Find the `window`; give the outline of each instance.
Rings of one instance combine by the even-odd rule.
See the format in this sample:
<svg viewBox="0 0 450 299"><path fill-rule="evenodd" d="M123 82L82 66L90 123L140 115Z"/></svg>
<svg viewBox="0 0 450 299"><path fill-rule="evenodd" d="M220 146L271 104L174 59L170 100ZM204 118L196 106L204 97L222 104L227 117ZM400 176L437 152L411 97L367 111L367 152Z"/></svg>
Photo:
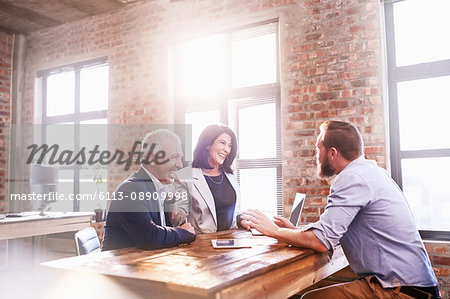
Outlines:
<svg viewBox="0 0 450 299"><path fill-rule="evenodd" d="M60 150L73 150L76 154L80 148L93 149L98 144L100 151L107 149L107 122L109 69L106 59L92 60L38 72L38 76L42 81L42 143L59 145ZM59 179L57 188L59 193L67 195L72 194L94 194L102 191L106 192L106 185L107 171L105 167L85 164L80 166L75 164L59 167ZM99 206L93 200L76 200L72 201L58 201L51 205L52 210L61 211L91 211Z"/></svg>
<svg viewBox="0 0 450 299"><path fill-rule="evenodd" d="M256 207L270 215L282 215L283 211L281 184L280 97L278 46L278 21L271 21L179 43L173 46L174 54L175 118L178 123L192 124L192 135L190 140L184 143L194 148L202 130L209 124L222 123L229 125L234 131L238 139L238 154L236 158L236 172L241 188L242 201L241 206L243 210Z"/></svg>
<svg viewBox="0 0 450 299"><path fill-rule="evenodd" d="M386 1L385 7L388 60L391 158L392 176L403 190L415 217L416 223L424 238L450 238L450 220L446 211L450 210L450 194L448 190L448 170L450 166L450 139L448 135L450 124L447 120L450 109L450 98L447 90L450 83L450 41L447 30L450 26L450 20L447 15L450 5L448 0L408 0L404 1Z"/></svg>

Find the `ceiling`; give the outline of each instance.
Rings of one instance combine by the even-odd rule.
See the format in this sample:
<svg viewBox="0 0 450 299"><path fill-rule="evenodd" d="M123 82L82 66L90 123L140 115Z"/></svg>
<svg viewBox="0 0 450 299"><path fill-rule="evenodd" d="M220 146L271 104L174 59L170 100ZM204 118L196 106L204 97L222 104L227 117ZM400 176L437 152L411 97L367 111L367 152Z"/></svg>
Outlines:
<svg viewBox="0 0 450 299"><path fill-rule="evenodd" d="M87 17L112 11L123 7L130 2L135 2L138 0L0 0L0 28L4 28L13 32L26 34L33 31L75 21Z"/></svg>

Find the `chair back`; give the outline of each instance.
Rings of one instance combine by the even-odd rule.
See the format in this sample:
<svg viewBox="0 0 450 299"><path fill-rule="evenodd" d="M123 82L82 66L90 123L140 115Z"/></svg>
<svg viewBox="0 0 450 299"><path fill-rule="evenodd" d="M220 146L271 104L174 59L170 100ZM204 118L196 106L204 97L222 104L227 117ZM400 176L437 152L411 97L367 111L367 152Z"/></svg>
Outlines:
<svg viewBox="0 0 450 299"><path fill-rule="evenodd" d="M88 227L90 228L87 228L77 232L74 237L75 241L75 245L77 253L77 255L83 255L96 251L100 251L100 244L96 231L93 227Z"/></svg>

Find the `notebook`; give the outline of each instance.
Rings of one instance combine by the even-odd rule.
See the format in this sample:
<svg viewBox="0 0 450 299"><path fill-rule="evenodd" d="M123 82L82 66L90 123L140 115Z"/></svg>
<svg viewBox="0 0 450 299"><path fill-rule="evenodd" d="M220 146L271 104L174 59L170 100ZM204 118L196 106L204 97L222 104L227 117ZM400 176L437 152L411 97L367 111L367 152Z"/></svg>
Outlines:
<svg viewBox="0 0 450 299"><path fill-rule="evenodd" d="M292 224L297 227L299 222L302 210L305 202L306 194L302 193L296 193L294 201L290 215L289 219ZM252 235L263 235L262 233L257 230L253 228L249 229L251 230Z"/></svg>

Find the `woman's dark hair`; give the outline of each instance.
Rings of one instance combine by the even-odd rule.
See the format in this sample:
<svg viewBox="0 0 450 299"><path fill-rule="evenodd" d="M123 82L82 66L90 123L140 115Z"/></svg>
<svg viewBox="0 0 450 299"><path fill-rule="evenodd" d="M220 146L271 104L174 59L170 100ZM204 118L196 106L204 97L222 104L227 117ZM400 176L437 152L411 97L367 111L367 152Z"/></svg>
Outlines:
<svg viewBox="0 0 450 299"><path fill-rule="evenodd" d="M342 155L346 160L351 161L360 156L363 155L363 140L361 135L357 128L349 123L341 121L337 121L329 120L321 124L320 127L321 132L324 132L323 139L322 141L325 148L329 149L332 147L336 148Z"/></svg>
<svg viewBox="0 0 450 299"><path fill-rule="evenodd" d="M237 152L237 140L235 135L233 131L226 125L217 124L215 125L210 125L205 128L200 135L196 146L194 151L193 158L192 167L196 168L211 169L212 168L208 161L209 153L208 147L212 145L219 136L224 133L228 134L231 138L231 144L232 142L231 150L229 154L226 158L221 166L219 166L219 170L228 173L233 173L231 166L236 156Z"/></svg>

